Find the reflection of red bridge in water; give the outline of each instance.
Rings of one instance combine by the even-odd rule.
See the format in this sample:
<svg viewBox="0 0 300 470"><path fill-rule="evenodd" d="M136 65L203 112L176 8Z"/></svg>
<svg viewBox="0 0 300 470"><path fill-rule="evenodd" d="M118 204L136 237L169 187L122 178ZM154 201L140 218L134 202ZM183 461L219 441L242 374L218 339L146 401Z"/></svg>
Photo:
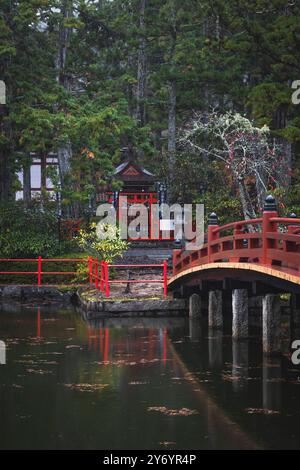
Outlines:
<svg viewBox="0 0 300 470"><path fill-rule="evenodd" d="M229 291L232 295L232 334L235 339L248 337L248 295L262 295L263 349L265 353L280 352L280 334L281 317L279 293L292 293L291 302L292 322L300 324L300 219L293 215L287 218L278 216L275 200L272 196L267 196L262 218L235 222L222 226L218 225L216 214L211 214L205 244L198 250L173 250L173 275L168 282L168 287L177 296L190 298L189 308L191 316L201 316L201 303L195 294L202 296L208 292L208 322L210 327L221 328L223 324L222 296Z"/></svg>
<svg viewBox="0 0 300 470"><path fill-rule="evenodd" d="M167 349L168 347L168 332L167 327L162 327L148 328L143 330L143 337L140 333L141 329L138 329L138 334L128 342L126 336L122 335L121 336L111 335L113 328L104 326L97 326L87 325L87 346L88 350L95 352L104 366L113 363L120 362L120 364L130 362L142 363L161 362L165 367L168 359ZM48 332L44 331L49 319L46 319L45 325L43 315L41 312L41 307L38 306L36 320L36 338L40 339L47 336Z"/></svg>
<svg viewBox="0 0 300 470"><path fill-rule="evenodd" d="M88 350L93 351L99 355L99 359L104 365L108 365L112 361L113 363L118 362L126 364L127 362L148 363L159 361L165 366L167 361L167 352L168 332L166 327L162 328L150 328L144 333L148 336L143 336L137 334L134 341L127 342L127 338L122 335L120 338L110 335L111 331L111 327L98 327L87 325L87 344ZM40 306L38 307L36 321L36 338L43 338L43 317Z"/></svg>
<svg viewBox="0 0 300 470"><path fill-rule="evenodd" d="M134 342L131 338L131 348L128 350L128 343L124 341L124 337L120 338L114 338L110 341L110 327L101 327L97 328L88 326L87 332L88 336L88 349L99 353L104 365L108 365L110 362L110 355L113 359L113 362L118 361L118 356L120 362L138 362L145 363L149 362L160 361L165 365L167 360L167 329L165 328L159 330L155 329L150 329L147 333L147 342L145 337L137 336ZM146 350L145 348L145 344L147 344Z"/></svg>

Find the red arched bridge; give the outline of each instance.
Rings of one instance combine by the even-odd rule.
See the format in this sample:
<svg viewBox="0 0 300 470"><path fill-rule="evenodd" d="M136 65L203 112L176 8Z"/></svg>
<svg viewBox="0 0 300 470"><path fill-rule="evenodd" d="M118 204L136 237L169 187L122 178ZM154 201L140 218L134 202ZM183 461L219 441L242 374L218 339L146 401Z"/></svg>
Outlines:
<svg viewBox="0 0 300 470"><path fill-rule="evenodd" d="M173 275L168 281L168 288L181 296L194 290L229 289L247 288L253 294L283 292L300 293L300 219L293 214L289 217L279 217L276 207L276 202L272 196L267 196L262 217L251 220L245 220L219 226L216 214L211 214L204 245L199 249L192 251L182 250L173 250Z"/></svg>

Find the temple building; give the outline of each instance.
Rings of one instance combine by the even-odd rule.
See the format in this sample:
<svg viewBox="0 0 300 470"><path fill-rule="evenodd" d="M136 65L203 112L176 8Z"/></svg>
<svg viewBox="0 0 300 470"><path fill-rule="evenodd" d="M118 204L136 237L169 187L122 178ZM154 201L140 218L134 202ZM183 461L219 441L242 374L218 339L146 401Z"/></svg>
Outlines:
<svg viewBox="0 0 300 470"><path fill-rule="evenodd" d="M25 199L25 192L30 193L30 199L33 199L41 194L42 189L46 190L54 200L55 196L54 185L50 177L47 176L50 168L52 173L54 172L58 174L58 162L57 155L53 153L45 154L41 156L37 156L35 153L31 153L32 162L29 167L18 172L17 175L20 185L20 189L16 193L16 200L20 200Z"/></svg>

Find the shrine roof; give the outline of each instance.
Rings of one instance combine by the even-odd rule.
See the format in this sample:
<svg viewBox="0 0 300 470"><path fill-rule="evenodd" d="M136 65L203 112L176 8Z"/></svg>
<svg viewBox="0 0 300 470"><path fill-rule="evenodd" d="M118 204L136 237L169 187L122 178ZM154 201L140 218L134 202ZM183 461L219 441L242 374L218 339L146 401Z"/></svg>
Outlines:
<svg viewBox="0 0 300 470"><path fill-rule="evenodd" d="M154 181L155 179L154 175L149 171L144 168L135 162L129 160L122 163L115 169L114 175L123 180L130 181L139 181L141 180Z"/></svg>

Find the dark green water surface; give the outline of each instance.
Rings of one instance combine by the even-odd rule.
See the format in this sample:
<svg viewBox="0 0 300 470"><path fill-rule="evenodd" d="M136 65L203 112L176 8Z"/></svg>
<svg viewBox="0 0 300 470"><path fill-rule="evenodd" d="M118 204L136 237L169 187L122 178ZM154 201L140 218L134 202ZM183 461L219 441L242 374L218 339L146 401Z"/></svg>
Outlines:
<svg viewBox="0 0 300 470"><path fill-rule="evenodd" d="M205 325L185 319L108 319L88 324L77 311L43 306L4 309L0 313L0 339L5 342L7 349L6 365L0 365L0 449L211 449L300 448L300 369L292 365L289 358L263 359L259 335L240 343L233 343L229 334L219 332L209 333Z"/></svg>

